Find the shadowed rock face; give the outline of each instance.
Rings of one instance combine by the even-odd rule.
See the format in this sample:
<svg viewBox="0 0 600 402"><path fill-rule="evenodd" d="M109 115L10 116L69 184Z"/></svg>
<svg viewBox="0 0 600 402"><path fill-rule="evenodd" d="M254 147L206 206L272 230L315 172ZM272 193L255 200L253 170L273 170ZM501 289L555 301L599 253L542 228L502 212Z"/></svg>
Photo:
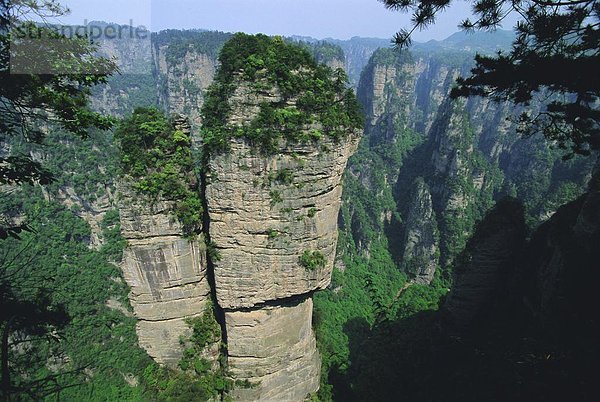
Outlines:
<svg viewBox="0 0 600 402"><path fill-rule="evenodd" d="M139 196L121 188L123 202L120 207L121 213L122 233L128 242L121 266L125 280L131 288L130 299L135 314L138 319L137 332L141 346L159 363L175 366L181 358L182 352L179 341L180 337L189 331L184 319L202 314L210 297L210 290L206 275L206 247L202 241L185 239L181 234L183 229L170 212L168 203L160 202L153 205L149 202L141 203L134 202Z"/></svg>
<svg viewBox="0 0 600 402"><path fill-rule="evenodd" d="M423 179L419 178L414 184L414 188L411 202L408 212L404 242L403 268L413 276L415 283L428 284L433 280L439 257L437 223L433 207L431 194Z"/></svg>
<svg viewBox="0 0 600 402"><path fill-rule="evenodd" d="M467 245L465 251L460 257L456 268L454 285L445 304L445 309L448 313L451 323L458 327L468 326L476 317L486 311L498 296L498 292L505 288L516 264L515 257L522 249L525 239L525 227L523 215L523 208L520 202L514 199L506 199L499 202L495 208L488 213Z"/></svg>

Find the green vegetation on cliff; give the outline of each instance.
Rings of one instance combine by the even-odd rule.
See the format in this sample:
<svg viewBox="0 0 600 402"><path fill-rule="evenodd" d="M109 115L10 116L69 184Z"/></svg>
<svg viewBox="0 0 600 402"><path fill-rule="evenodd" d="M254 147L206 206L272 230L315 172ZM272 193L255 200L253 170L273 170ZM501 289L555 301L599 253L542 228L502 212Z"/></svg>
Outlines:
<svg viewBox="0 0 600 402"><path fill-rule="evenodd" d="M402 69L419 57L386 49L376 52L364 75L371 74L375 65L396 67L395 83L385 83L383 115L371 124L345 176L338 253L331 287L315 294L314 322L323 363L320 400L380 400L485 399L495 385L504 398L581 397L593 374L597 346L589 328L597 325L592 307L597 271L585 270L596 266L598 233L591 237L590 217L580 213L584 202L595 208L591 198L570 203L536 233L525 254L517 254L520 269L566 261L557 274L563 287L553 300L544 298L548 288L535 289L540 272L529 268L510 278L517 289L498 288L499 296L476 331L462 334L439 333L446 315L440 309L448 295L452 267L459 275L461 263L475 255L462 253L477 224L494 203L501 182L505 192L523 198L532 226L584 192L578 174L587 169L579 159L559 165L557 153L535 145L529 154L514 146L509 152L514 159L491 160L476 132L485 120L470 121L477 102L454 105L462 110L455 138L448 136L452 111L436 104L434 90L435 65L461 69L464 55L445 52L431 58L432 69L416 83L416 109L405 92L409 72ZM221 340L220 328L211 309L188 321L190 336L182 339L184 354L177 371L159 367L139 348L126 287L116 266L126 244L120 234L118 210L108 208L99 224L102 246L91 247L92 229L82 220L99 200L109 208L119 157L123 172L132 178L133 187L143 195L170 201L187 234L196 234L201 223L202 205L190 136L157 109L138 109L120 125L115 136L122 146L119 156L111 134L95 130L82 140L51 129L42 146L11 142L11 152L32 156L54 174L55 182L43 188L26 185L10 194L0 193L1 212L18 222L25 215L34 231L14 233L21 238L0 240L0 329L11 341L10 392L24 400L177 401L218 398L234 385L223 359L213 364L205 348ZM220 70L204 107L204 140L208 151L223 151L232 138L245 138L267 153L275 150L280 140L295 142L337 139L361 125L360 110L343 74L317 64L343 58L337 47L320 44L303 48L276 38L238 34L222 49ZM439 242L445 258L431 285L414 284L402 269L402 249L407 207L404 197L416 179L426 181L435 199L442 236ZM166 60L171 67L192 50L215 58L229 34L169 31L156 35L156 46L167 45ZM242 83L255 95L278 98L261 104L254 119L240 126L227 125L235 105L230 101ZM118 107L155 105L154 79L125 76L110 80L112 91L140 87L136 95L119 101ZM465 169L454 176L441 169L432 174L432 139L427 137L425 120L439 112L442 118L434 123L444 135L441 159L460 154L453 165ZM298 261L308 270L320 269L325 263L322 252L306 250ZM295 172L282 169L269 172L266 182L290 186ZM553 395L548 383L571 383L574 394ZM200 90L190 79L180 82L188 94ZM490 141L489 149L510 149L515 144ZM467 207L447 209L448 194ZM278 189L270 191L272 205L284 202ZM216 245L208 244L209 259L218 260ZM281 236L280 231L268 229L269 241ZM549 309L530 312L547 299ZM577 225L589 234L573 237ZM311 207L306 216L314 219L318 211ZM470 242L477 244L482 234L477 231ZM564 307L564 297L577 302Z"/></svg>
<svg viewBox="0 0 600 402"><path fill-rule="evenodd" d="M301 41L296 43L303 47L311 53L315 59L317 63L325 64L334 62L338 61L344 64L345 57L344 52L340 46L325 41L321 41L312 43L308 42Z"/></svg>
<svg viewBox="0 0 600 402"><path fill-rule="evenodd" d="M219 400L235 386L248 387L248 383L234 381L227 369L227 364L221 343L221 329L219 324L216 320L212 305L208 305L201 316L187 319L186 323L191 330L190 336L181 337L180 342L185 351L179 363L180 370L174 370L154 364L147 367L144 373L144 382L148 389L146 395L151 400L175 402ZM218 356L217 360L213 362L214 356ZM217 350L210 351L211 346Z"/></svg>
<svg viewBox="0 0 600 402"><path fill-rule="evenodd" d="M115 138L119 141L121 151L120 160L123 173L135 179L132 185L135 190L150 197L174 202L174 212L181 223L186 235L193 235L200 229L203 209L191 146L191 139L189 134L175 127L175 123L167 118L163 113L154 108L139 108L134 111L133 115L122 121L115 133Z"/></svg>
<svg viewBox="0 0 600 402"><path fill-rule="evenodd" d="M530 353L538 359L542 336L536 339L537 346L519 344L518 333L532 335L531 329L507 330L498 335L495 327L488 328L474 340L453 339L450 333L439 334L440 321L446 317L440 310L453 286L453 271L476 226L505 191L502 186L513 187L526 204L531 223L538 224L559 206L580 194L585 185L589 162L578 160L562 163L558 154L539 141L515 138L514 128L500 125L506 118L507 110L490 108L482 116L478 101L459 102L446 100L455 72L465 67L466 54L457 53L448 61L444 53L428 57L386 50L376 51L364 72L357 93L366 110L372 111L358 151L350 160L344 183L337 262L330 288L315 294L315 324L318 344L323 360L322 384L319 393L320 400L450 400L483 398L485 389L504 377L517 384L518 376L529 376L528 369L552 366L537 361L521 370L518 360ZM411 196L416 181L426 182L431 198L437 255L421 265L437 264L436 274L430 286L412 283L401 262L410 262L405 250L409 211L416 201ZM459 394L446 392L454 381L468 382L471 376L486 386L476 386ZM506 396L518 394L519 386L505 388ZM502 345L497 351L487 338L491 336ZM418 241L427 237L416 224ZM510 316L504 316L504 325L510 328ZM485 356L477 355L485 349Z"/></svg>
<svg viewBox="0 0 600 402"><path fill-rule="evenodd" d="M142 400L142 388L135 385L151 361L147 354L138 346L134 319L128 300L128 289L122 280L119 268L110 262L118 259L124 245L118 222L118 210L109 210L101 224L104 243L98 250L89 247L90 226L76 214L77 208L69 209L58 203L45 201L41 189L27 186L23 191L2 199L2 213L19 209L30 218L31 233L21 233L21 240L9 239L0 242L1 265L0 276L0 299L2 319L10 320L10 327L2 324L1 331L10 331L10 380L13 394L19 395L19 400L56 400L57 395L66 400Z"/></svg>
<svg viewBox="0 0 600 402"><path fill-rule="evenodd" d="M352 91L346 87L347 79L343 70L333 71L328 67L318 64L307 50L297 45L288 43L278 37L271 38L264 35L253 36L239 33L235 35L222 49L219 59L221 64L214 83L210 89L203 110L203 136L206 147L210 150L226 150L230 138L247 138L267 153L275 151L278 140L299 141L319 140L323 135L337 139L362 126L360 108ZM270 93L279 94L281 98L260 104L260 110L253 120L242 125L228 124L232 109L230 99L240 85L246 85L255 93Z"/></svg>
<svg viewBox="0 0 600 402"><path fill-rule="evenodd" d="M299 258L299 262L302 266L308 270L313 271L316 269L325 267L326 262L325 257L322 252L318 251L313 251L305 250Z"/></svg>
<svg viewBox="0 0 600 402"><path fill-rule="evenodd" d="M200 54L204 54L213 59L217 57L223 45L232 35L228 33L213 31L181 30L167 29L154 34L152 36L153 45L158 48L162 46L167 46L166 58L167 63L171 66L176 65L181 62L182 58L190 51Z"/></svg>

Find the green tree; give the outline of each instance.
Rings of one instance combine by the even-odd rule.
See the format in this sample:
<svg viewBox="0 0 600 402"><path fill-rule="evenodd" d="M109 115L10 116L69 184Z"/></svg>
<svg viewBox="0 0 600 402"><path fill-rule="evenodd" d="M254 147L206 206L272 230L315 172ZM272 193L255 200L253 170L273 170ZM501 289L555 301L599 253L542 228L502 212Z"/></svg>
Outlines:
<svg viewBox="0 0 600 402"><path fill-rule="evenodd" d="M93 56L96 49L85 37L67 37L48 24L35 23L24 18L32 15L44 20L64 14L67 10L54 0L0 0L0 144L3 148L15 141L42 144L47 133L57 126L84 137L90 127L105 129L111 127L111 120L92 111L88 106L88 97L93 86L105 81L107 74L115 68L113 61ZM23 231L33 231L26 223L15 224L4 214L0 214L0 239L8 250L0 262L0 295L1 373L0 398L7 401L13 393L29 390L31 399L38 399L59 389L58 378L62 373L50 373L27 384L15 384L10 372L29 369L32 361L18 362L10 361L10 355L21 337L25 338L25 345L31 345L35 339L56 337L57 330L65 326L68 318L62 305L49 302L56 296L45 286L56 279L55 274L44 277L40 284L27 282L31 275L21 279L21 273L44 270L35 264L30 242L17 243ZM54 179L46 168L28 154L4 154L0 154L0 185L47 184ZM45 40L27 42L28 38L44 38ZM65 242L73 237L69 234Z"/></svg>
<svg viewBox="0 0 600 402"><path fill-rule="evenodd" d="M275 152L280 139L292 142L318 141L323 135L339 140L349 133L349 129L362 128L364 120L352 89L347 88L347 77L341 69L335 71L324 65L319 65L313 56L304 47L286 42L280 37L270 37L261 34L253 35L237 33L224 45L219 57L220 66L215 79L209 90L202 110L204 150L210 152L227 150L231 138L245 138L266 154ZM259 93L276 87L282 98L276 101L262 102L256 117L247 124L227 124L231 109L229 101L237 85L243 82L249 84L252 91ZM311 129L316 124L317 128Z"/></svg>
<svg viewBox="0 0 600 402"><path fill-rule="evenodd" d="M40 144L51 127L57 125L79 136L85 136L90 127L106 129L112 125L111 120L92 111L88 106L88 97L93 86L105 82L108 73L117 69L112 61L94 56L96 48L86 37L66 37L49 25L24 20L24 16L35 16L43 20L62 15L68 10L53 0L26 1L22 0L0 0L0 142L5 143L12 137L18 137L23 141ZM37 182L47 185L53 178L49 171L29 155L0 155L0 184L18 185ZM0 238L4 240L7 236L18 237L22 230L28 229L25 225L14 226L3 217L0 223ZM23 32L34 38L42 37L48 40L34 41L27 45L23 44ZM35 67L35 72L28 73L30 67ZM20 67L19 73L15 75L15 67ZM58 69L61 74L51 74Z"/></svg>
<svg viewBox="0 0 600 402"><path fill-rule="evenodd" d="M497 101L507 101L526 106L534 99L541 100L546 106L539 112L524 111L518 118L521 132L526 135L542 132L544 136L566 152L565 158L578 154L588 155L594 150L600 149L600 112L598 108L600 93L600 31L600 3L593 0L471 0L474 20L466 19L460 25L464 30L495 30L508 15L517 14L521 17L515 28L517 36L510 51L492 57L477 55L475 59L476 64L469 77L459 78L451 97L487 96ZM451 5L452 0L380 0L387 8L397 11L412 12L412 26L397 33L393 41L400 47L410 45L411 32L434 24L439 14Z"/></svg>
<svg viewBox="0 0 600 402"><path fill-rule="evenodd" d="M156 199L168 200L173 202L173 211L182 225L185 235L192 236L198 234L200 229L203 209L196 169L192 152L190 134L176 128L176 122L172 119L168 119L162 112L155 108L137 108L130 117L122 121L115 132L115 137L120 143L120 160L123 173L131 178L137 179L132 187L140 193Z"/></svg>

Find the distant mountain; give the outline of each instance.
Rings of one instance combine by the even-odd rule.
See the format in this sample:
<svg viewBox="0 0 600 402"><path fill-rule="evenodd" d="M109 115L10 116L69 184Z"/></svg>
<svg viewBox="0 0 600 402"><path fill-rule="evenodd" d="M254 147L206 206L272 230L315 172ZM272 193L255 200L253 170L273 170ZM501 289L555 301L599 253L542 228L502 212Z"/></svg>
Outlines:
<svg viewBox="0 0 600 402"><path fill-rule="evenodd" d="M500 29L492 32L483 32L483 31L468 33L463 31L457 32L442 41L431 40L424 43L415 42L412 47L414 51L425 51L448 50L491 53L501 50L509 50L515 37L512 31Z"/></svg>
<svg viewBox="0 0 600 402"><path fill-rule="evenodd" d="M443 52L467 52L472 53L477 52L487 54L494 53L500 50L509 50L514 38L514 32L506 30L498 30L491 32L479 32L467 33L463 31L457 32L442 41L432 40L424 43L415 41L410 49L414 52L420 53ZM328 38L322 40L339 46L344 50L346 61L346 69L352 86L356 87L362 71L367 64L372 54L378 49L392 46L391 39L354 37L347 40ZM306 36L291 36L295 40L310 43L318 42L321 40Z"/></svg>
<svg viewBox="0 0 600 402"><path fill-rule="evenodd" d="M372 54L378 49L384 47L389 47L391 44L390 39L354 37L348 40L341 40L330 38L326 38L325 41L335 44L341 47L344 51L346 59L346 68L351 84L355 87L357 86L362 71L367 64Z"/></svg>

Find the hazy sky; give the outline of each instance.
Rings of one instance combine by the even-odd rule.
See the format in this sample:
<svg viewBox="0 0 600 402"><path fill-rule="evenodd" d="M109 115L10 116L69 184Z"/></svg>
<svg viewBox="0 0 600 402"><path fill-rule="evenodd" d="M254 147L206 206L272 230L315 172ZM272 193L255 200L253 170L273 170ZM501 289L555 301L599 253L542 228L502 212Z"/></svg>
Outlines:
<svg viewBox="0 0 600 402"><path fill-rule="evenodd" d="M134 21L134 25L144 25L156 31L168 28L199 28L224 31L289 35L304 35L321 39L327 37L345 39L355 36L389 38L400 28L409 26L409 15L388 11L376 0L64 0L60 3L68 5L72 12L69 16L61 17L60 22L71 24L81 24L86 20L99 20L128 24L130 19ZM460 20L469 15L468 3L462 0L457 0L453 6L440 18L437 24L425 31L416 33L414 39L420 41L432 39L443 39L458 30L457 25ZM511 29L509 24L505 29Z"/></svg>

